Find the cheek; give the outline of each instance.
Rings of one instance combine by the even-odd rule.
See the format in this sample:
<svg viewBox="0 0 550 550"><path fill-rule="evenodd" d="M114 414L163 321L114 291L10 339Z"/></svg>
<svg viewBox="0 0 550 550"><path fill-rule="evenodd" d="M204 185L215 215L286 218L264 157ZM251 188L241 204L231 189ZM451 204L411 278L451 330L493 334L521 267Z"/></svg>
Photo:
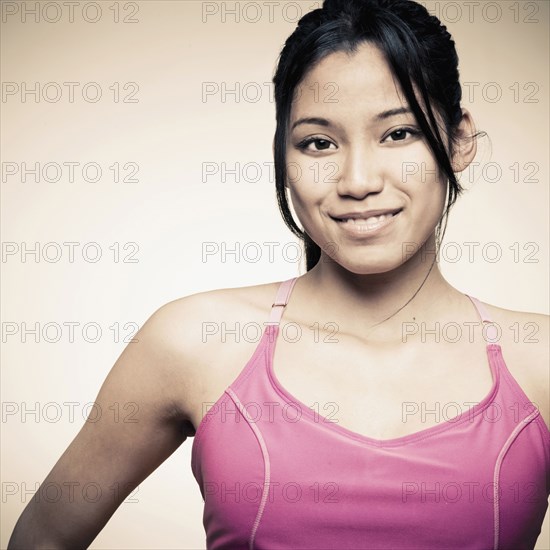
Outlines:
<svg viewBox="0 0 550 550"><path fill-rule="evenodd" d="M418 245L422 244L435 230L442 217L445 203L446 193L446 181L438 179L433 174L430 178L418 182L414 192L410 195L411 201L411 237Z"/></svg>
<svg viewBox="0 0 550 550"><path fill-rule="evenodd" d="M311 194L315 192L319 182L319 171L322 164L319 160L302 154L294 154L291 152L287 152L286 161L287 182L294 188L300 188L304 193Z"/></svg>
<svg viewBox="0 0 550 550"><path fill-rule="evenodd" d="M430 155L425 146L421 145L413 154L408 154L406 160L400 159L393 163L392 176L392 181L396 182L401 191L408 195L414 204L423 205L426 207L436 208L444 202L446 194L447 184L447 177L439 168L434 158Z"/></svg>
<svg viewBox="0 0 550 550"><path fill-rule="evenodd" d="M296 212L300 216L307 215L311 209L322 202L323 198L323 187L319 179L319 161L316 159L298 162L292 158L292 155L287 155L287 162L286 166L287 178L287 182L291 199Z"/></svg>
<svg viewBox="0 0 550 550"><path fill-rule="evenodd" d="M409 156L395 167L392 172L393 181L399 182L400 191L408 196L410 220L410 225L407 231L408 237L419 245L434 231L443 213L447 192L447 177L439 168L435 160L423 146L422 149L417 150L415 156Z"/></svg>
<svg viewBox="0 0 550 550"><path fill-rule="evenodd" d="M309 221L313 214L315 205L317 201L311 189L305 187L302 182L290 182L289 195L295 212L303 226L309 225Z"/></svg>

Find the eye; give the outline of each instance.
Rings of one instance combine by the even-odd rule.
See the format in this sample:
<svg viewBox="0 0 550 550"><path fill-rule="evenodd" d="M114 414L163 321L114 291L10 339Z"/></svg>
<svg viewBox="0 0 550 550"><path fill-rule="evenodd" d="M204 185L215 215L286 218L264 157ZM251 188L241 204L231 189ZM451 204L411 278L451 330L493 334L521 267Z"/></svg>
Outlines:
<svg viewBox="0 0 550 550"><path fill-rule="evenodd" d="M414 137L418 136L421 132L417 130L407 127L402 127L404 128L399 128L390 133L383 141L387 141L387 138L392 137L392 142L402 141L406 141L406 135L407 133Z"/></svg>
<svg viewBox="0 0 550 550"><path fill-rule="evenodd" d="M296 145L297 148L301 150L306 150L312 152L320 151L329 149L330 145L334 145L330 141L324 138L316 137L308 137L303 140ZM317 148L313 149L309 148L309 144L315 143Z"/></svg>

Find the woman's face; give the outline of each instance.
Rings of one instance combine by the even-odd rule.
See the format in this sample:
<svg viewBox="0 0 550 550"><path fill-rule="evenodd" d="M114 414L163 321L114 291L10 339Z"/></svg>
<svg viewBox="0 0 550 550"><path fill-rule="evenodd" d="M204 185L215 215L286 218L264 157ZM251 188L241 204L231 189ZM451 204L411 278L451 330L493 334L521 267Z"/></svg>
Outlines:
<svg viewBox="0 0 550 550"><path fill-rule="evenodd" d="M291 111L287 145L287 182L295 211L304 229L323 251L346 269L357 274L382 273L396 268L412 256L433 234L442 212L446 197L446 180L439 170L412 112L404 112L408 106L381 52L371 44L363 43L351 57L343 52L333 53L323 59L306 76L297 90ZM430 264L434 256L431 243L428 249Z"/></svg>

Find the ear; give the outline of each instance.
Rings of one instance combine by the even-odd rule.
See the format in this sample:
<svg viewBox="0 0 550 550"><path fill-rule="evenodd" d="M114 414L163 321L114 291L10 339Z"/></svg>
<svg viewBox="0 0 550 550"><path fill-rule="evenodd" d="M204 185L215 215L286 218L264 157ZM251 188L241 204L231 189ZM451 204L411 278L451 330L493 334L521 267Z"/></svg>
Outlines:
<svg viewBox="0 0 550 550"><path fill-rule="evenodd" d="M475 137L476 131L475 125L471 113L466 109L462 107L462 118L457 130L457 139L456 148L452 159L452 167L455 172L461 172L466 169L475 157L477 150L477 141Z"/></svg>

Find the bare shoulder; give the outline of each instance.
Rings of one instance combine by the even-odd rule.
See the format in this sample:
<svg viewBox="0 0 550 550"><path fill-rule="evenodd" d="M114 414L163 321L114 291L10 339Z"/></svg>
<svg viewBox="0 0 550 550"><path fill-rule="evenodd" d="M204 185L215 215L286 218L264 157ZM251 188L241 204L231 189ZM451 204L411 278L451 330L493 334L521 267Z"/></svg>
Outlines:
<svg viewBox="0 0 550 550"><path fill-rule="evenodd" d="M498 342L502 349L502 354L508 368L531 401L537 405L548 427L550 423L550 316L543 314L529 312L509 310L488 304L485 305L500 333Z"/></svg>
<svg viewBox="0 0 550 550"><path fill-rule="evenodd" d="M274 282L253 286L217 289L201 292L176 299L161 306L151 315L138 334L138 339L148 342L146 347L154 350L158 366L169 383L164 398L171 403L175 414L188 421L196 420L196 412L198 404L217 392L221 392L243 366L243 361L252 353L260 337L279 283Z"/></svg>
<svg viewBox="0 0 550 550"><path fill-rule="evenodd" d="M150 320L157 330L165 335L167 344L183 352L192 352L194 347L205 340L209 333L222 328L218 323L225 322L224 328L228 330L231 326L227 323L252 322L262 320L269 311L278 286L277 282L251 286L217 289L192 294L169 302L161 307L151 316Z"/></svg>

